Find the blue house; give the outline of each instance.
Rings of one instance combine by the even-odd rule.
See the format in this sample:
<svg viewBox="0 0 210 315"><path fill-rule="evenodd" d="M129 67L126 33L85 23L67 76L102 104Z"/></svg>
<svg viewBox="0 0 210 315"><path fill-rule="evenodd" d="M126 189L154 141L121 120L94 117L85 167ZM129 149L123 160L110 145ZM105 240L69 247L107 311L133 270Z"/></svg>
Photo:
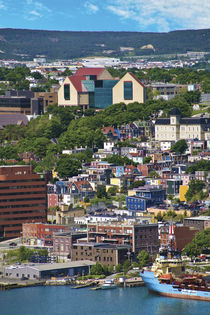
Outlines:
<svg viewBox="0 0 210 315"><path fill-rule="evenodd" d="M125 167L123 166L116 166L116 177L122 177L120 176L124 174L124 171Z"/></svg>
<svg viewBox="0 0 210 315"><path fill-rule="evenodd" d="M57 194L64 194L68 193L68 189L69 183L68 181L57 181L56 184L56 190Z"/></svg>
<svg viewBox="0 0 210 315"><path fill-rule="evenodd" d="M146 186L142 187L139 187L136 191L136 195L134 196L127 196L126 199L126 205L129 211L130 210L137 210L146 211L147 207L149 207L163 203L166 197L166 193L165 189L162 188L162 186Z"/></svg>

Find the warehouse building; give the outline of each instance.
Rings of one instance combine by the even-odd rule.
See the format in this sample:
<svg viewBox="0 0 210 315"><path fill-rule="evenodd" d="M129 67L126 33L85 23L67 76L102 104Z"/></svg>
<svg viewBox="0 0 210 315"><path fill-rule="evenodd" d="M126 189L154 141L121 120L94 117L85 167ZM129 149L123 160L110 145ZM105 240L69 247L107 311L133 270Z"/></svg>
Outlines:
<svg viewBox="0 0 210 315"><path fill-rule="evenodd" d="M34 264L14 265L5 267L4 273L4 277L12 279L26 279L33 280L48 279L52 277L62 277L80 275L84 275L89 274L91 266L96 264L94 262L87 260L79 261L61 263Z"/></svg>

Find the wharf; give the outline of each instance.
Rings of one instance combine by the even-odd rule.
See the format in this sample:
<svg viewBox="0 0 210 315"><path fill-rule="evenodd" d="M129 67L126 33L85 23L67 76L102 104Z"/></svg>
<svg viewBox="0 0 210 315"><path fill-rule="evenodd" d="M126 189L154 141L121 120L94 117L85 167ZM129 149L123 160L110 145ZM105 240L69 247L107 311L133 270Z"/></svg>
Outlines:
<svg viewBox="0 0 210 315"><path fill-rule="evenodd" d="M9 290L11 289L22 288L28 287L41 286L45 285L45 281L39 281L34 282L0 282L0 291Z"/></svg>
<svg viewBox="0 0 210 315"><path fill-rule="evenodd" d="M96 283L94 282L89 282L89 283L77 285L72 287L72 289L77 289L84 288L96 285Z"/></svg>
<svg viewBox="0 0 210 315"><path fill-rule="evenodd" d="M144 283L144 282L141 277L137 277L133 278L129 278L125 280L124 286L127 287L138 287L146 285Z"/></svg>

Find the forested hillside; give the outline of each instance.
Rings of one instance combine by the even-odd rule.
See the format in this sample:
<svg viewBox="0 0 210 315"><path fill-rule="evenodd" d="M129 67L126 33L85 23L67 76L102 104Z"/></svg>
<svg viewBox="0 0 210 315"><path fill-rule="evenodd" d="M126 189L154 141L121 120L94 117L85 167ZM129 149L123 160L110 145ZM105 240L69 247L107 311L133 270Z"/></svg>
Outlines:
<svg viewBox="0 0 210 315"><path fill-rule="evenodd" d="M130 47L135 49L131 52L138 55L153 54L184 53L190 51L210 51L210 29L200 30L192 30L174 31L166 33L125 32L82 32L60 31L30 30L16 29L0 29L0 59L10 58L19 59L26 59L30 60L37 55L44 55L49 59L64 59L89 56L94 55L102 55L106 54L114 56L120 56L129 52L120 48ZM149 49L141 48L148 45Z"/></svg>

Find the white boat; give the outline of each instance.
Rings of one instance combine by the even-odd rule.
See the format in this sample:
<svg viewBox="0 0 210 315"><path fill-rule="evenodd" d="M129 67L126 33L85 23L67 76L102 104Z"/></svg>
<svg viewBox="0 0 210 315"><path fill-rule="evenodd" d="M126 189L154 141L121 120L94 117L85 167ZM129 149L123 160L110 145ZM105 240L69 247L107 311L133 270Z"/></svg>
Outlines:
<svg viewBox="0 0 210 315"><path fill-rule="evenodd" d="M102 289L115 289L116 288L116 284L114 283L114 279L109 279L105 280L105 282L99 287Z"/></svg>

